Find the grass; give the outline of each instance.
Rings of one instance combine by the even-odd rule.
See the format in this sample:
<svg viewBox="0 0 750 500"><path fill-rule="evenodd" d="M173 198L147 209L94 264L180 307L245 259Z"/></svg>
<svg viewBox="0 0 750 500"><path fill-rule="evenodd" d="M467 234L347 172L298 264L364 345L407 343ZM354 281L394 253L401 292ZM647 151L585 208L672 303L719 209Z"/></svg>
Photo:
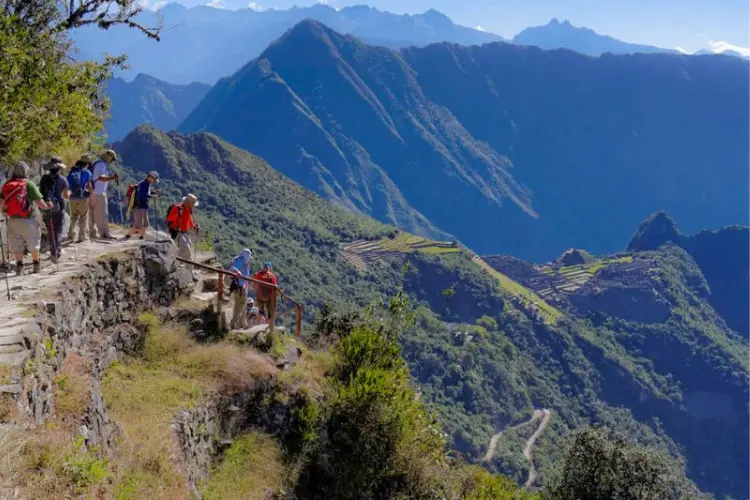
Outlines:
<svg viewBox="0 0 750 500"><path fill-rule="evenodd" d="M138 321L148 326L142 356L126 363L114 364L107 372L103 382L103 391L110 417L121 425L124 435L118 449L118 465L114 476L116 498L185 498L188 486L174 457L180 455L171 425L177 411L195 406L206 400L211 394L235 391L245 386L252 380L272 373L275 369L265 358L236 346L225 344L202 346L191 339L184 328L179 326L162 326L153 314L142 314Z"/></svg>
<svg viewBox="0 0 750 500"><path fill-rule="evenodd" d="M6 385L11 383L13 373L12 372L12 367L9 365L0 365L0 385Z"/></svg>
<svg viewBox="0 0 750 500"><path fill-rule="evenodd" d="M56 376L55 408L59 418L64 420L69 419L73 422L78 422L83 415L90 401L90 381L91 366L90 361L70 352L66 357L60 375Z"/></svg>
<svg viewBox="0 0 750 500"><path fill-rule="evenodd" d="M280 446L271 436L258 432L254 432L238 438L226 452L218 465L214 467L207 483L201 492L202 498L206 500L262 500L267 498L266 489L274 492L280 490L285 470L282 460Z"/></svg>
<svg viewBox="0 0 750 500"><path fill-rule="evenodd" d="M542 316L547 323L554 323L563 316L562 312L547 303L539 296L534 292L502 273L493 268L487 264L483 266L500 284L504 292L509 295L517 297L528 305L536 304Z"/></svg>

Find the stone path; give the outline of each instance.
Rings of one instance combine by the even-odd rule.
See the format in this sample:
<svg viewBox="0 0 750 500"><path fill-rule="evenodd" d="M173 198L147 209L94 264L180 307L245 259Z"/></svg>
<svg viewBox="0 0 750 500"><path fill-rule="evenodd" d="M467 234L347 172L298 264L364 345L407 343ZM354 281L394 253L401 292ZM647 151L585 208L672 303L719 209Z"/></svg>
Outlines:
<svg viewBox="0 0 750 500"><path fill-rule="evenodd" d="M26 266L23 276L15 276L14 272L8 273L6 286L6 273L0 273L0 374L6 374L0 381L0 393L7 392L15 394L20 393L20 386L16 378L21 374L12 367L21 367L31 355L32 338L41 333L37 324L33 319L35 312L34 306L38 306L46 298L53 298L62 282L80 273L84 265L94 261L102 255L134 249L143 244L142 240L121 240L126 231L113 228L112 234L117 240L96 240L75 244L64 244L62 257L57 265L50 262L48 254L42 256L42 268L40 273L32 274L30 265ZM145 241L163 240L169 237L165 233L149 231ZM213 253L200 253L198 258L204 262L213 258ZM30 264L30 256L26 256L25 262ZM8 297L8 288L10 292L10 301Z"/></svg>

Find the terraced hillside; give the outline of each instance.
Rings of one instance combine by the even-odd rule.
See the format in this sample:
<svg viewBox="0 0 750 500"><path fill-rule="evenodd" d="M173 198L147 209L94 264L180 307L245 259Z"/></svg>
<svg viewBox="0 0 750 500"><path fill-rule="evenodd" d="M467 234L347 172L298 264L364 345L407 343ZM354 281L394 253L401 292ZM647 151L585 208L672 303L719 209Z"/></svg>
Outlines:
<svg viewBox="0 0 750 500"><path fill-rule="evenodd" d="M372 241L363 239L348 243L342 243L341 248L344 259L359 269L364 270L367 264L388 257L399 257L406 253L444 254L455 253L461 250L456 242L438 242L425 238L402 232L399 232L388 237Z"/></svg>

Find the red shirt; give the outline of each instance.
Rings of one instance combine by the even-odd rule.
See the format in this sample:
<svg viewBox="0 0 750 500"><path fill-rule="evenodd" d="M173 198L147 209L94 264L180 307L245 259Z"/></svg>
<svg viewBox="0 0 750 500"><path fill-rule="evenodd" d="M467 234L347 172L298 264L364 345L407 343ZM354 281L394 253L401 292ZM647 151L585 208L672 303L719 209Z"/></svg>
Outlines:
<svg viewBox="0 0 750 500"><path fill-rule="evenodd" d="M276 290L274 287L265 286L256 283L257 287L256 295L258 300L269 300L275 294ZM256 273L253 277L254 279L275 285L278 285L277 277L270 271L263 270Z"/></svg>

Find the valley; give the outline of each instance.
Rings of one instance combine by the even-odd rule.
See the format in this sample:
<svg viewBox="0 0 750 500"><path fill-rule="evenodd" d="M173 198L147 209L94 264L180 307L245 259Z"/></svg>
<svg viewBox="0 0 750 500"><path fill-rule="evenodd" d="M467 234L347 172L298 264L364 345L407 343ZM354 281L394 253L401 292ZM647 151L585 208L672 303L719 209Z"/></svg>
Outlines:
<svg viewBox="0 0 750 500"><path fill-rule="evenodd" d="M186 0L179 3L8 1L0 12L0 174L28 187L3 196L0 278L6 282L0 324L0 498L331 499L561 500L566 499L742 499L750 487L750 238L748 204L750 49L707 38L708 49L735 55L688 55L645 38L656 17L638 25L645 43L631 43L558 18L525 25L512 40L461 24L434 9L397 15L374 6L317 5L293 8ZM55 263L47 257L54 239L88 203L82 201L85 182L40 179L99 158L113 160L95 181L94 209L110 222L115 239L66 240ZM274 331L263 322L240 328L233 311L253 313L252 304L227 269L246 248L253 254L243 275L271 267L282 291ZM191 200L195 229L171 239L165 214L179 201ZM13 259L36 259L32 240L39 237L42 262L25 268ZM124 238L127 229L145 221L146 237ZM662 39L677 36L660 25Z"/></svg>

